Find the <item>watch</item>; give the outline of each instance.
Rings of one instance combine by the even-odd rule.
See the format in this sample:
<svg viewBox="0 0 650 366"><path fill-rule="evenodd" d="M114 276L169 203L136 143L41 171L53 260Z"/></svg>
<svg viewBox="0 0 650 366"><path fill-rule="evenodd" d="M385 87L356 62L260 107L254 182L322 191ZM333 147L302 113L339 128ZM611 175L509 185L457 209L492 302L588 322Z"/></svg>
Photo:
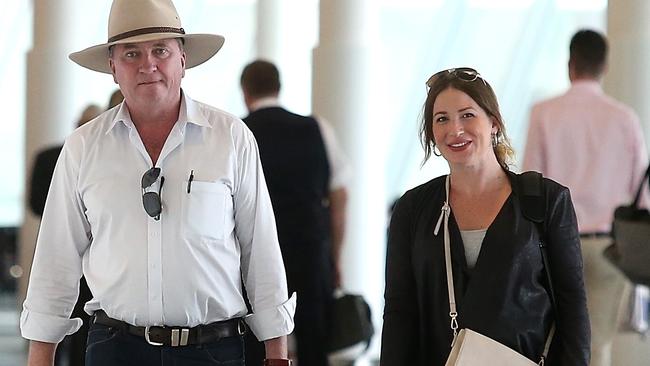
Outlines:
<svg viewBox="0 0 650 366"><path fill-rule="evenodd" d="M263 365L266 366L291 366L292 364L291 360L289 359L265 359Z"/></svg>

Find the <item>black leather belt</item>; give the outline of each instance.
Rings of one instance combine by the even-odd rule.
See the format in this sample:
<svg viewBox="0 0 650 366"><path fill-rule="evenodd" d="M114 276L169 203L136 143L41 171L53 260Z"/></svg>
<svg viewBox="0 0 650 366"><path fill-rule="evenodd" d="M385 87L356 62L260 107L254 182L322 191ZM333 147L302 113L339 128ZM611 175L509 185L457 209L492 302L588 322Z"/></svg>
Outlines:
<svg viewBox="0 0 650 366"><path fill-rule="evenodd" d="M222 338L236 336L240 336L245 333L246 327L242 318L238 318L189 328L161 326L151 326L143 327L135 326L119 320L111 318L102 310L99 310L94 313L94 322L100 324L112 327L117 327L135 336L142 337L150 344L156 346L181 346L203 344L217 341Z"/></svg>
<svg viewBox="0 0 650 366"><path fill-rule="evenodd" d="M604 238L609 237L612 235L610 233L606 232L587 232L583 233L580 233L580 238L594 239L599 238Z"/></svg>

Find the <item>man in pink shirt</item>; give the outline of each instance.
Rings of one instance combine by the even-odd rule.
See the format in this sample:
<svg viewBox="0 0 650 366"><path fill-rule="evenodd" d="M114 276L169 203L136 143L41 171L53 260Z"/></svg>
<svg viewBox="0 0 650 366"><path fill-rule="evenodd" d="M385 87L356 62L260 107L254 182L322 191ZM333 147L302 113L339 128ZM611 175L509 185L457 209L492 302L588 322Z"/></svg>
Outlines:
<svg viewBox="0 0 650 366"><path fill-rule="evenodd" d="M573 36L570 46L570 57L568 65L571 87L565 94L536 104L531 112L527 143L523 165L523 170L536 170L570 188L580 230L588 305L592 330L592 365L604 366L611 365L611 345L616 332L616 317L625 282L624 278L602 255L604 248L612 242L609 235L615 207L632 201L648 163L647 152L638 118L633 110L603 93L600 82L606 69L607 41L601 34L590 30L581 30Z"/></svg>

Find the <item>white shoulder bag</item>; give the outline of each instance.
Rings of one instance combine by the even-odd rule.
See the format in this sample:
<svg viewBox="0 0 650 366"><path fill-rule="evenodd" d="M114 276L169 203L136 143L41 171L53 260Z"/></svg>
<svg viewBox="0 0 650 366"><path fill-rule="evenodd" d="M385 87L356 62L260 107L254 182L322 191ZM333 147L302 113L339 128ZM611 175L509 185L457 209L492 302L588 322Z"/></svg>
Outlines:
<svg viewBox="0 0 650 366"><path fill-rule="evenodd" d="M481 366L485 365L516 366L543 366L548 353L555 330L555 325L552 326L546 341L542 357L538 363L534 362L512 349L486 336L467 328L458 331L457 316L452 269L451 265L450 244L448 224L449 216L451 210L449 204L449 176L447 176L445 184L446 192L446 200L443 205L441 214L435 228L434 235L437 235L442 221L444 220L444 246L447 281L450 309L451 329L454 335L451 352L444 366Z"/></svg>

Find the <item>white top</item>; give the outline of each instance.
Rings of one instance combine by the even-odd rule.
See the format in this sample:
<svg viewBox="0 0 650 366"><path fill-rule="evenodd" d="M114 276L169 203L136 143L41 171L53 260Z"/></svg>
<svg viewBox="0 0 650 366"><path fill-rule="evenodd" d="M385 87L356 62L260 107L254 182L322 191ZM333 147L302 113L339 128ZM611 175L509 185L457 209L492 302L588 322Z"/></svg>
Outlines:
<svg viewBox="0 0 650 366"><path fill-rule="evenodd" d="M192 100L183 94L179 117L165 143L157 163L165 180L161 195L163 208L159 222L149 217L143 208L141 177L153 165L124 103L104 113L75 131L66 141L56 167L41 224L27 295L21 317L22 337L45 342L59 342L65 335L74 333L82 324L81 319L68 319L77 298L79 279L83 272L94 297L84 308L89 313L101 308L111 317L136 325L194 326L247 315L240 282L243 278L254 313L245 319L258 338L264 340L292 332L295 295L288 299L285 272L278 243L274 217L253 135L238 118L212 107ZM193 180L188 194L188 177L193 169ZM152 188L157 192L160 188L160 178Z"/></svg>
<svg viewBox="0 0 650 366"><path fill-rule="evenodd" d="M475 265L479 255L482 246L482 242L486 234L487 229L482 229L480 230L460 230L461 236L465 250L466 261L469 268L473 268Z"/></svg>
<svg viewBox="0 0 650 366"><path fill-rule="evenodd" d="M342 188L346 188L351 178L351 170L347 158L338 142L333 128L327 121L320 117L314 117L318 123L321 134L323 138L326 153L330 167L330 174L329 189L332 191ZM277 107L281 107L277 98L272 96L259 99L250 105L250 112L265 108Z"/></svg>

